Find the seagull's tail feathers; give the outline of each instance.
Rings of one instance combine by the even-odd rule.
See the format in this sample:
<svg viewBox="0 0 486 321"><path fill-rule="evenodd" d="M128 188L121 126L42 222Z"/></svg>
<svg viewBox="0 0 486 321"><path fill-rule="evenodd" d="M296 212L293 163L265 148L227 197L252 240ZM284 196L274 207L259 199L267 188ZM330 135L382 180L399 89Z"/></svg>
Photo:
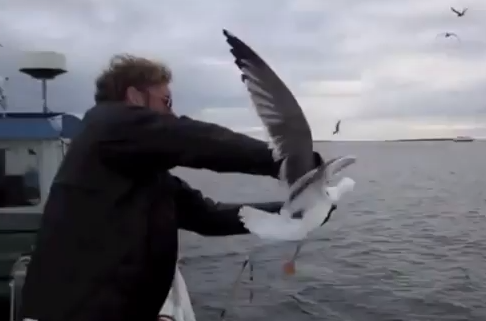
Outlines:
<svg viewBox="0 0 486 321"><path fill-rule="evenodd" d="M241 221L248 230L252 233L263 239L276 240L299 240L305 237L307 233L302 228L301 220L296 219L292 219L288 217L263 211L247 206L243 206L238 213Z"/></svg>
<svg viewBox="0 0 486 321"><path fill-rule="evenodd" d="M355 185L355 181L352 179L348 177L343 177L336 186L332 187L333 186L326 186L325 188L328 193L330 198L333 201L331 202L335 202L339 201L342 196L347 193L353 191Z"/></svg>

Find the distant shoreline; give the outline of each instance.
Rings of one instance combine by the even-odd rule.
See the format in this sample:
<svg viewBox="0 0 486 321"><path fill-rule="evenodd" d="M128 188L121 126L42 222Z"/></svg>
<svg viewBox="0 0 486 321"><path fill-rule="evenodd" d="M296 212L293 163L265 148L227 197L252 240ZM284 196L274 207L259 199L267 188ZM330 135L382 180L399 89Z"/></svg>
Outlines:
<svg viewBox="0 0 486 321"><path fill-rule="evenodd" d="M420 138L416 139L405 139L383 140L315 140L312 142L317 143L322 143L343 142L428 142L449 141L454 141L454 138ZM484 140L484 138L474 138L473 141L480 141Z"/></svg>
<svg viewBox="0 0 486 321"><path fill-rule="evenodd" d="M424 142L443 141L452 141L455 139L451 138L421 138L417 139L406 139L388 140L384 140L387 142Z"/></svg>

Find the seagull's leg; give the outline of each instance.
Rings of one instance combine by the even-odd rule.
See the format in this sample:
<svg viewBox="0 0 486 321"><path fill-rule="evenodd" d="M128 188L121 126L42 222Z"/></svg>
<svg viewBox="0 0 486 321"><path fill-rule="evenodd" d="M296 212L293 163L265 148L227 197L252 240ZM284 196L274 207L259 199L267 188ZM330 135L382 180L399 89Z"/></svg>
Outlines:
<svg viewBox="0 0 486 321"><path fill-rule="evenodd" d="M304 243L304 240L300 240L293 255L289 261L284 264L284 273L288 275L292 275L295 274L295 261L297 258Z"/></svg>
<svg viewBox="0 0 486 321"><path fill-rule="evenodd" d="M236 294L236 292L240 283L241 278L246 268L250 261L250 255L248 255L244 262L242 264L241 269L234 283L233 284L231 294L229 298L229 303L228 301L227 305L222 311L220 315L220 321L225 320L225 317L230 304L231 304Z"/></svg>

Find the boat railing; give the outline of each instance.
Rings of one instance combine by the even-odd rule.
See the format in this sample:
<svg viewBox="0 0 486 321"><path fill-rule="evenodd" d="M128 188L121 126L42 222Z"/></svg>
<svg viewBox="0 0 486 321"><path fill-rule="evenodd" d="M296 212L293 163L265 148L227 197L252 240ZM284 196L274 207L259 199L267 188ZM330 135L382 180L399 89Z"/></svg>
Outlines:
<svg viewBox="0 0 486 321"><path fill-rule="evenodd" d="M9 321L20 321L20 317L21 297L22 290L25 280L27 272L27 268L31 258L30 253L26 253L21 255L15 262L13 266L11 271L10 290L10 313Z"/></svg>

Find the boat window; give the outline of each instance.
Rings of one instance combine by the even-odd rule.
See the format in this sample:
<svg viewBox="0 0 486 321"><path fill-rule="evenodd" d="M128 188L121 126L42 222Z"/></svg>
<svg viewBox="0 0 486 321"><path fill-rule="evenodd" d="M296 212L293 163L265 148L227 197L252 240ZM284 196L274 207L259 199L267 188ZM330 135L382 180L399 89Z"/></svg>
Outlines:
<svg viewBox="0 0 486 321"><path fill-rule="evenodd" d="M0 148L0 207L18 207L33 206L40 203L39 157L34 149L22 146L14 147Z"/></svg>

